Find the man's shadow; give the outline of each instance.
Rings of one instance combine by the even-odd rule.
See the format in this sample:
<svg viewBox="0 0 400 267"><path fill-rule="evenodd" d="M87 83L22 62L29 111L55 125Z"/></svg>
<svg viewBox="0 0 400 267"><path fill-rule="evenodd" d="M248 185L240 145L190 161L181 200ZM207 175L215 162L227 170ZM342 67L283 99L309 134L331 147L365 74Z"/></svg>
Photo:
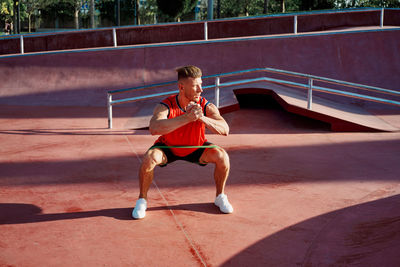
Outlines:
<svg viewBox="0 0 400 267"><path fill-rule="evenodd" d="M65 220L86 218L103 216L101 217L110 217L119 220L133 220L131 214L133 207L123 208L106 209L91 211L83 211L60 213L46 214L42 214L42 209L36 205L16 203L0 203L0 225L7 224L19 224L43 222ZM193 203L191 204L185 204L168 206L150 207L146 210L151 211L164 210L168 211L182 210L211 214L220 214L218 208L212 203Z"/></svg>

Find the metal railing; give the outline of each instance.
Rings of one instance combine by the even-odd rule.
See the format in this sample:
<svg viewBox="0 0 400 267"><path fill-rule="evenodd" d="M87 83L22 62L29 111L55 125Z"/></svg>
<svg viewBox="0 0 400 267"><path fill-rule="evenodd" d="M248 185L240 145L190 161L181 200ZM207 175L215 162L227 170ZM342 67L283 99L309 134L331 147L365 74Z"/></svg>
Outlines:
<svg viewBox="0 0 400 267"><path fill-rule="evenodd" d="M313 97L313 91L323 92L323 93L339 95L352 98L356 98L386 104L400 106L400 102L395 100L367 95L338 89L319 86L315 85L315 81L324 83L328 85L336 85L342 87L365 90L376 93L386 94L400 97L400 90L398 91L371 86L312 75L295 72L272 68L255 68L246 70L217 74L215 75L203 76L202 79L215 79L215 83L207 86L203 86L203 90L214 88L215 92L214 104L219 108L220 106L220 88L254 83L267 82L307 90L307 109L312 110ZM131 88L108 91L107 96L108 120L108 128L112 128L112 106L152 98L166 96L178 93L178 90L168 91L159 93L155 93L134 97L113 100L113 95L124 93L150 89L160 87L173 85L177 83L176 81L171 81L167 82ZM221 78L250 74L260 72L284 76L283 78L264 77L251 78L235 80L221 83ZM304 79L304 83L293 81L293 78Z"/></svg>

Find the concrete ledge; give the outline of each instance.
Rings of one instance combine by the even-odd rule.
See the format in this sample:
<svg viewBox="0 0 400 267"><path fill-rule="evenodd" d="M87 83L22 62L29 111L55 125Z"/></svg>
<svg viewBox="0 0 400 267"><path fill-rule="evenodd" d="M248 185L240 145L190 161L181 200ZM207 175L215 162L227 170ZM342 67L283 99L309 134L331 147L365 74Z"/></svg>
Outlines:
<svg viewBox="0 0 400 267"><path fill-rule="evenodd" d="M282 86L270 83L256 83L258 84L246 85L237 87L233 90L235 94L266 94L271 95L286 111L329 123L330 123L332 131L344 131L348 132L363 131L385 131L390 132L399 131L400 129L359 107L335 102L319 97L313 96L313 103L312 110L308 110L305 92L298 91Z"/></svg>

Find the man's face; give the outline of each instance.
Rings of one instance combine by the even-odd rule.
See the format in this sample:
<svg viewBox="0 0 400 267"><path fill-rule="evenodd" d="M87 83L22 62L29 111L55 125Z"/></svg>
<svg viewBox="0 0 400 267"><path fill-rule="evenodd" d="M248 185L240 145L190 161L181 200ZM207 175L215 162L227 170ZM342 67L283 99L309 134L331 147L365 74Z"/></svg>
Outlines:
<svg viewBox="0 0 400 267"><path fill-rule="evenodd" d="M202 80L199 76L199 78L189 78L191 77L183 79L178 83L180 84L179 88L180 90L183 94L189 101L193 101L198 102L200 99L201 93L203 92L202 87Z"/></svg>

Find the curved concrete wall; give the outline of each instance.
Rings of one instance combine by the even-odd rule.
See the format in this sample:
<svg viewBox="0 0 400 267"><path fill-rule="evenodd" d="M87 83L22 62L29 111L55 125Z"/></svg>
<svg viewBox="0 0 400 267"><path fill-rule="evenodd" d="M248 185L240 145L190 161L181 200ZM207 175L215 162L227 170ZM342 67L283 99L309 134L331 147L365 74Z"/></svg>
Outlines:
<svg viewBox="0 0 400 267"><path fill-rule="evenodd" d="M298 19L298 32L305 32L327 30L342 27L372 26L376 26L380 25L380 11L372 11L368 12L360 12L342 13L320 14L315 14L307 16L300 16Z"/></svg>
<svg viewBox="0 0 400 267"><path fill-rule="evenodd" d="M258 18L246 19L228 20L216 21L208 22L209 27L208 31L210 39L226 38L237 37L251 36L266 35L275 34L294 33L294 20L292 16L284 16L282 17L274 17Z"/></svg>
<svg viewBox="0 0 400 267"><path fill-rule="evenodd" d="M400 78L400 30L391 30L330 34L315 34L278 38L256 38L249 40L202 42L183 45L168 45L135 47L123 49L107 49L98 51L51 53L0 58L0 104L17 105L41 105L106 106L106 91L168 81L176 79L174 69L181 65L194 64L202 68L205 75L261 67L272 67L376 86L395 90L399 90Z"/></svg>
<svg viewBox="0 0 400 267"><path fill-rule="evenodd" d="M87 48L94 47L102 47L113 46L112 30L95 30L97 31L89 32L81 31L60 33L55 35L47 35L36 37L24 38L24 52L27 53L31 52L52 51L58 50L77 49Z"/></svg>
<svg viewBox="0 0 400 267"><path fill-rule="evenodd" d="M400 26L400 11L398 10L391 10L393 9L386 10L385 8L384 17L384 25Z"/></svg>
<svg viewBox="0 0 400 267"><path fill-rule="evenodd" d="M293 33L294 29L294 15L283 15L281 16L272 16L209 21L208 26L209 39L215 39L233 37L254 36L289 33ZM34 35L24 35L24 51L29 52L50 51L59 50L113 46L112 28L107 29L103 29L80 31L73 31ZM184 41L199 40L204 39L204 22L186 23L132 27L119 27L116 31L117 33L118 45L129 45ZM380 23L380 10L364 10L362 9L358 11L346 12L320 13L303 13L298 15L298 32L318 31L341 27L366 26L378 26ZM4 37L0 38L0 54L13 54L20 53L20 41L17 35L16 37ZM384 21L384 25L400 25L400 10L385 9Z"/></svg>
<svg viewBox="0 0 400 267"><path fill-rule="evenodd" d="M146 44L156 43L200 40L204 38L204 28L203 24L199 23L182 23L184 24L163 25L129 28L119 28L117 31L117 35L118 45Z"/></svg>

